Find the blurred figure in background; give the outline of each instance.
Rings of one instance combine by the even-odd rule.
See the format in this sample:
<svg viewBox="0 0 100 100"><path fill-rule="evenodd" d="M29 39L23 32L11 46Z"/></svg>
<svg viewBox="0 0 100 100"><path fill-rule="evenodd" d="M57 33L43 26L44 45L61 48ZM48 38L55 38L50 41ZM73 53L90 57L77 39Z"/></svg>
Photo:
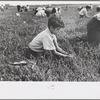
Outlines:
<svg viewBox="0 0 100 100"><path fill-rule="evenodd" d="M94 15L92 19L88 22L87 26L87 30L88 40L90 42L94 42L98 44L99 42L100 44L100 6L99 6L96 8L97 14Z"/></svg>
<svg viewBox="0 0 100 100"><path fill-rule="evenodd" d="M81 7L79 11L79 18L87 17L91 17L88 15L88 11L92 8L91 7L87 5L86 7Z"/></svg>

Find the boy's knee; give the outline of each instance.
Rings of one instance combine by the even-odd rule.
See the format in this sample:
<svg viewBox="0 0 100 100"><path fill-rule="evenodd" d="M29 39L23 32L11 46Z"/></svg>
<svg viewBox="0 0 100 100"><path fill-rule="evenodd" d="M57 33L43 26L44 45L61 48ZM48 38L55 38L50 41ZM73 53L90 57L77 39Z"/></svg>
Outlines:
<svg viewBox="0 0 100 100"><path fill-rule="evenodd" d="M23 54L28 60L30 58L31 54L29 47L27 47L23 48L23 50L24 54Z"/></svg>

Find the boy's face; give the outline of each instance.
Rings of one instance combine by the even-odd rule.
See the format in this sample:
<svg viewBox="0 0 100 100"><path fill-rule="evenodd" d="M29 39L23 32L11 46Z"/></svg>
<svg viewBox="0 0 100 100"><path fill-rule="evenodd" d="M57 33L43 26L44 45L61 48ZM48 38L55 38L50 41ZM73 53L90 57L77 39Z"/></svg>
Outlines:
<svg viewBox="0 0 100 100"><path fill-rule="evenodd" d="M50 27L50 30L52 34L56 34L59 33L59 32L61 28L60 27L56 28Z"/></svg>

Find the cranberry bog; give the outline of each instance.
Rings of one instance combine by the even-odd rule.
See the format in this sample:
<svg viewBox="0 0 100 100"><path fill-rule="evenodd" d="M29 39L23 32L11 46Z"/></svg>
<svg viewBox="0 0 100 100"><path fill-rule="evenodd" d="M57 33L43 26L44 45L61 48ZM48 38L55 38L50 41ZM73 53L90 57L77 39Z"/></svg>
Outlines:
<svg viewBox="0 0 100 100"><path fill-rule="evenodd" d="M23 65L23 64L14 65L9 62L16 59L21 59L26 60L23 54L24 54L24 48L26 48L27 47L29 42L40 32L44 30L47 26L47 17L36 17L33 10L34 6L31 6L30 10L27 12L19 12L20 16L16 16L17 11L17 7L10 7L3 12L0 11L0 81L89 81L87 82L96 81L100 81L100 56L99 58L100 52L97 45L91 44L91 45L86 41L77 41L77 36L83 36L87 34L86 26L88 21L91 19L87 18L79 19L77 7L78 8L79 5L68 5L68 9L67 10L65 6L61 5L62 7L62 16L65 23L65 28L59 32L58 37L57 35L59 46L69 53L74 53L76 58L67 58L53 59L48 53L47 58L46 58L42 56L39 56L37 60L35 57L30 58L32 59L27 59L27 64ZM93 11L89 11L89 15L93 16L96 12L95 5Z"/></svg>

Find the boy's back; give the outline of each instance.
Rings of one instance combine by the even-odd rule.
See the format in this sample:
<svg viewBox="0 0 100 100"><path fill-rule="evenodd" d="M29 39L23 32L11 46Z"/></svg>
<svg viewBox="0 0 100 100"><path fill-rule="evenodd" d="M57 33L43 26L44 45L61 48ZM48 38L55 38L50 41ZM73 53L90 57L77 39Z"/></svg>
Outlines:
<svg viewBox="0 0 100 100"><path fill-rule="evenodd" d="M46 28L46 29L37 35L29 44L30 49L36 52L42 52L45 50L43 49L50 50L54 50L55 48L54 44L53 43L53 39L57 38L56 37L53 33L52 35L48 28Z"/></svg>

